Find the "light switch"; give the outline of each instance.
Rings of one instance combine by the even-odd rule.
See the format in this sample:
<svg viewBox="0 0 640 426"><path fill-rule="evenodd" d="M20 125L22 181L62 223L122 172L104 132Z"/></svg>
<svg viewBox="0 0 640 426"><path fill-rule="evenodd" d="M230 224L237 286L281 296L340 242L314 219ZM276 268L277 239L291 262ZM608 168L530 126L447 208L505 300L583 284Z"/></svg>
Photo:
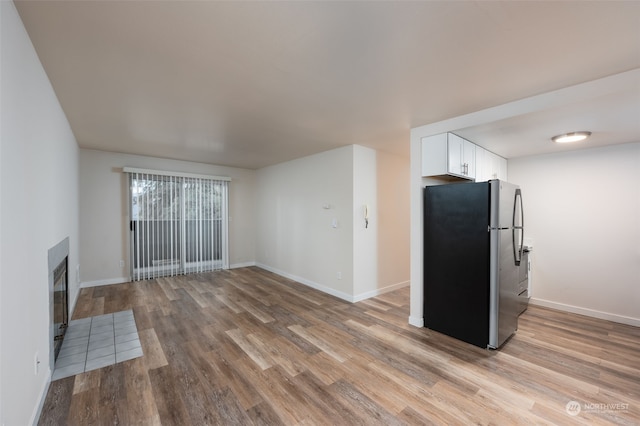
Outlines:
<svg viewBox="0 0 640 426"><path fill-rule="evenodd" d="M333 228L337 228L338 226L338 222L337 218L333 218L331 224L331 225Z"/></svg>

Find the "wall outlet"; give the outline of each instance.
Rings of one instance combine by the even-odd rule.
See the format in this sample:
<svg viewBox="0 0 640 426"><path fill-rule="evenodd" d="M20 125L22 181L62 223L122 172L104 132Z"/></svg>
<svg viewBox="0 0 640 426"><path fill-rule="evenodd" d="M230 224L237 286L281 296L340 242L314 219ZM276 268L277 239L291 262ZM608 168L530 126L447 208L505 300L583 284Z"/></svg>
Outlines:
<svg viewBox="0 0 640 426"><path fill-rule="evenodd" d="M124 268L125 264L125 261L124 260L120 260L119 263L120 268Z"/></svg>
<svg viewBox="0 0 640 426"><path fill-rule="evenodd" d="M337 276L336 274L338 280L341 280L342 278L342 274L341 272L337 272Z"/></svg>
<svg viewBox="0 0 640 426"><path fill-rule="evenodd" d="M38 354L38 352L36 352L34 356L34 375L38 375L39 371L39 366L40 362Z"/></svg>

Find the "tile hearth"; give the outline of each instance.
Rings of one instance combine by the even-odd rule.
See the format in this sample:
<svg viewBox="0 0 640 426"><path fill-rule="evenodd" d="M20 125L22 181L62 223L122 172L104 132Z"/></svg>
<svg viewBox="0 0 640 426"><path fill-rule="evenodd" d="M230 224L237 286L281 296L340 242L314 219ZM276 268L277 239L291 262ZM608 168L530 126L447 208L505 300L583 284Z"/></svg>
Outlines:
<svg viewBox="0 0 640 426"><path fill-rule="evenodd" d="M108 314L70 321L60 352L56 361L52 380L56 380L115 364L142 356L143 353L132 309Z"/></svg>

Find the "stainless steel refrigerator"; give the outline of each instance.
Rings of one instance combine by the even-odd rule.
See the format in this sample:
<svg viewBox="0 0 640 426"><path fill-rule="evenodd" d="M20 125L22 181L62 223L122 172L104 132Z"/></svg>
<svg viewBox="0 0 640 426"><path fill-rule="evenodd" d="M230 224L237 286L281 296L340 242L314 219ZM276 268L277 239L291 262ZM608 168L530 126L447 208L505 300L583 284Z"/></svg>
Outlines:
<svg viewBox="0 0 640 426"><path fill-rule="evenodd" d="M429 328L483 348L498 348L516 331L520 305L518 301L519 267L522 260L524 231L523 222L522 193L518 186L499 180L492 180L487 182L450 184L424 187L424 325Z"/></svg>

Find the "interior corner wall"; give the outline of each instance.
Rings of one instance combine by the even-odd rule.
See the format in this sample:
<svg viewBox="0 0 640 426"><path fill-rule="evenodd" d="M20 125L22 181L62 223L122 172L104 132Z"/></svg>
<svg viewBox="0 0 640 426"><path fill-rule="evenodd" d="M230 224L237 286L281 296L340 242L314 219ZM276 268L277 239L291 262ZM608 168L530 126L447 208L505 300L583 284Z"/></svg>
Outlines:
<svg viewBox="0 0 640 426"><path fill-rule="evenodd" d="M75 271L79 256L78 201L78 147L68 122L28 36L13 2L3 0L0 4L1 52L0 91L1 95L0 214L1 253L0 262L0 374L2 378L0 388L0 423L4 425L27 425L35 421L49 383L52 366L49 365L51 320L49 290L48 250L69 236L69 299L72 304L79 292ZM36 371L36 353L40 363Z"/></svg>
<svg viewBox="0 0 640 426"><path fill-rule="evenodd" d="M253 170L135 155L80 149L80 222L82 254L80 259L82 284L86 286L111 284L130 281L129 245L128 176L121 170L125 166L156 170L204 174L230 177L229 190L229 249L230 267L255 265L256 189L256 172ZM124 267L120 266L120 260L124 260Z"/></svg>
<svg viewBox="0 0 640 426"><path fill-rule="evenodd" d="M381 151L377 151L376 159L377 177L377 202L376 217L371 218L370 225L377 227L377 247L378 285L376 290L378 294L408 285L410 276L410 159Z"/></svg>
<svg viewBox="0 0 640 426"><path fill-rule="evenodd" d="M509 160L509 180L522 187L525 219L525 240L533 243L532 262L532 302L551 307L640 326L640 167L640 143L627 144L545 155L526 157Z"/></svg>
<svg viewBox="0 0 640 426"><path fill-rule="evenodd" d="M257 208L255 214L257 225L257 241L256 258L258 266L347 300L351 300L353 296L353 183L353 145L340 148L257 170Z"/></svg>
<svg viewBox="0 0 640 426"><path fill-rule="evenodd" d="M357 301L408 285L409 275L409 163L408 159L357 145L351 145L258 170L258 222L256 259L259 266L349 301ZM365 228L364 205L369 208L369 225Z"/></svg>
<svg viewBox="0 0 640 426"><path fill-rule="evenodd" d="M406 286L409 282L409 204L409 159L356 145L354 149L353 191L354 254L354 281L353 300L358 301ZM364 214L365 204L368 211L368 225L365 221Z"/></svg>

